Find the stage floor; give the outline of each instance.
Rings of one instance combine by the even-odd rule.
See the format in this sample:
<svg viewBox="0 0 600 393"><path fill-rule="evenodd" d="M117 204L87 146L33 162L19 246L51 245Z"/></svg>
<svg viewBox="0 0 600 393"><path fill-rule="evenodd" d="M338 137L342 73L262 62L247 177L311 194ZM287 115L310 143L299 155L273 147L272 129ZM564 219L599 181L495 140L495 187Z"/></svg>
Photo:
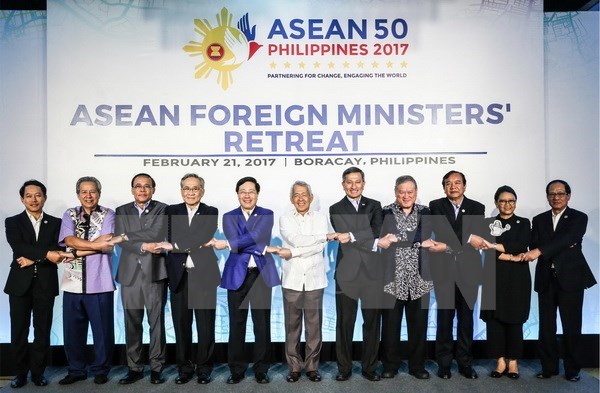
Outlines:
<svg viewBox="0 0 600 393"><path fill-rule="evenodd" d="M122 391L130 393L146 393L150 391L160 393L203 391L224 393L231 392L283 392L289 393L302 392L324 392L363 393L372 390L379 392L465 392L473 393L515 392L578 393L599 393L598 369L590 369L582 372L580 381L576 383L566 381L562 375L546 380L540 380L534 377L539 369L539 362L535 360L524 360L520 362L521 379L511 380L505 377L493 379L488 375L495 366L495 360L477 360L474 367L479 374L478 380L468 380L459 375L455 365L452 370L453 374L451 380L443 380L434 375L438 367L434 362L428 361L425 366L431 374L430 380L418 380L407 374L407 365L403 364L398 375L393 379L385 379L378 382L370 382L361 376L360 363L355 361L352 378L345 382L338 382L334 380L337 369L335 362L322 363L320 370L324 381L317 383L311 382L305 375L296 384L284 381L288 371L286 365L281 363L274 364L269 373L272 382L267 385L259 385L254 379L252 371L248 371L244 380L237 385L229 385L225 383L230 373L226 364L218 364L213 373L213 380L210 384L201 386L193 380L184 385L176 385L174 381L177 374L176 368L172 365L166 368L163 373L167 380L163 385L152 385L149 381L149 371L146 371L146 378L130 385L119 385L117 381L126 374L127 370L125 366L114 367L109 374L109 382L103 385L95 385L92 378L67 386L58 385L58 381L66 375L67 367L49 367L45 374L50 383L46 388L37 387L30 382L18 391L22 393L31 392L41 393L93 391L98 392ZM2 392L11 391L9 378L2 381L3 385Z"/></svg>

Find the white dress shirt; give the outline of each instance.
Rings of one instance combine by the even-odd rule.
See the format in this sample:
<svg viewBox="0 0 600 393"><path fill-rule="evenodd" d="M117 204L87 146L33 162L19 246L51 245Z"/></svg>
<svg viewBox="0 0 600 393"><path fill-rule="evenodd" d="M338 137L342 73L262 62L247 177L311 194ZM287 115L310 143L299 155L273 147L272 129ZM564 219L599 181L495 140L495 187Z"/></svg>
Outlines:
<svg viewBox="0 0 600 393"><path fill-rule="evenodd" d="M280 231L286 246L290 248L293 257L283 261L282 278L282 288L300 291L304 290L308 291L325 288L328 284L326 273L329 269L329 265L322 254L327 242L328 225L326 216L317 211L308 211L304 216L293 210L280 217Z"/></svg>

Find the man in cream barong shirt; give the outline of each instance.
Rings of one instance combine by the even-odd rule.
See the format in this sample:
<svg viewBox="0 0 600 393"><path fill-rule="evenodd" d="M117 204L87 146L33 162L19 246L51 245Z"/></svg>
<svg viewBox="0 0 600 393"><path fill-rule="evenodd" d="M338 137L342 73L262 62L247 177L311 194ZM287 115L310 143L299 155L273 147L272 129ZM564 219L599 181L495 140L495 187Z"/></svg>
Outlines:
<svg viewBox="0 0 600 393"><path fill-rule="evenodd" d="M321 330L322 324L322 308L324 288L328 285L326 274L329 266L322 253L327 241L335 239L335 233L328 233L328 225L326 216L319 212L310 209L313 198L310 186L302 181L296 181L291 188L290 197L295 209L280 217L280 231L286 246L276 253L283 259L282 288L283 293L286 337L285 346L286 358L290 372L285 379L289 382L296 382L300 377L303 368L310 381L317 382L322 380L318 370L322 338ZM300 353L300 341L303 317L305 328L306 345L304 360Z"/></svg>

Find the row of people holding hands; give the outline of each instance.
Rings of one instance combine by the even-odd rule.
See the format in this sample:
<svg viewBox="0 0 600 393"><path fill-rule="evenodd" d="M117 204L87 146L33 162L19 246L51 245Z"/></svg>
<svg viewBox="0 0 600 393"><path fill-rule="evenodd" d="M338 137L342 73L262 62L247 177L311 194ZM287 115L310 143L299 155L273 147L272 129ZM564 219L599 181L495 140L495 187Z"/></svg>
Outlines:
<svg viewBox="0 0 600 393"><path fill-rule="evenodd" d="M328 209L333 233L328 230L327 216L310 208L314 197L309 183L296 180L289 192L294 209L280 217L279 227L285 246L270 246L274 221L273 211L257 205L261 185L252 176L239 179L235 188L240 206L222 216L225 239L214 239L218 224L218 210L202 202L205 181L196 174L186 174L180 181L183 203L168 206L153 199L156 183L150 175L141 172L131 179L134 201L112 210L100 205L101 183L94 177L79 178L75 188L81 205L67 210L61 220L43 212L47 188L35 179L24 183L19 192L26 211L6 219L6 234L14 255L5 291L9 296L11 312L11 346L15 354L16 376L11 384L15 389L25 385L29 371L34 385L48 385L44 373L49 345L54 299L58 292L56 264L65 263L62 280L64 344L70 371L58 384L67 385L87 378L88 368L97 384L107 383L114 341L113 246L122 248L115 279L120 283L124 312L128 374L118 382L127 385L143 378L142 325L145 312L150 328L150 382L162 384L166 347L164 315L168 287L176 341L177 385L195 378L201 385L212 381L217 286L226 289L229 314L228 364L231 373L226 383L237 384L244 378L250 361L244 349L248 311L253 321L255 339L252 366L257 383L268 383L271 354L270 314L272 287L282 284L285 325L285 352L289 370L287 382L300 380L303 370L311 381L319 382L323 291L328 285L323 251L328 241L338 241L336 264L336 353L339 382L351 379L353 334L359 302L364 322L361 360L363 377L371 381L395 377L400 366L400 327L404 310L407 318L409 374L422 380L430 377L424 366L430 292L435 288L437 311L436 358L439 378L450 379L454 353L460 374L470 379L479 377L472 365L473 313L479 287L483 283L480 317L487 322L488 342L499 361L491 376L519 378L517 359L522 356L523 326L529 315L531 280L527 262L537 260L535 288L539 295L541 379L558 374L558 353L556 341L556 309L560 309L566 346L564 362L566 379L579 381L581 321L583 290L597 283L580 249L588 216L567 206L572 190L562 179L549 182L546 192L551 209L530 221L514 214L518 194L509 186L500 187L493 198L500 214L485 220L483 204L465 197L466 179L463 173L451 170L442 179L445 196L425 206L417 204L417 181L407 174L395 180L395 201L386 206L363 195L366 174L354 166L342 172L343 198ZM95 360L87 365L85 349L89 324L93 331ZM222 275L214 250L229 250ZM34 320L34 346L28 349L27 340L31 315ZM303 325L307 344L304 355L299 352ZM278 273L273 254L283 258L282 275ZM193 318L196 322L197 344L192 343ZM458 319L456 344L453 338L453 319ZM380 359L384 367L381 375L377 370Z"/></svg>

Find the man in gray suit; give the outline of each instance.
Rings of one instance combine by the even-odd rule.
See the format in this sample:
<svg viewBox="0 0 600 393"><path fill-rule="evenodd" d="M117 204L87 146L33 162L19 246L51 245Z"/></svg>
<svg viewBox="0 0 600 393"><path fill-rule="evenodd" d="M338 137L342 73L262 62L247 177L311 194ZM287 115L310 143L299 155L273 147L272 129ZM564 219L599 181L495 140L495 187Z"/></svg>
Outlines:
<svg viewBox="0 0 600 393"><path fill-rule="evenodd" d="M166 302L166 291L167 273L164 255L158 245L166 236L166 218L164 214L166 205L152 199L156 185L154 179L149 174L141 173L134 176L131 182L131 190L135 201L116 208L116 221L115 232L125 240L120 245L122 251L120 256L116 279L121 285L121 292L124 311L127 362L129 369L127 376L119 381L120 384L131 384L142 378L144 366L141 359L144 309L146 307L150 334L149 356L151 371L150 383L157 384L166 382L161 373L165 362L166 343L164 321L164 309Z"/></svg>

